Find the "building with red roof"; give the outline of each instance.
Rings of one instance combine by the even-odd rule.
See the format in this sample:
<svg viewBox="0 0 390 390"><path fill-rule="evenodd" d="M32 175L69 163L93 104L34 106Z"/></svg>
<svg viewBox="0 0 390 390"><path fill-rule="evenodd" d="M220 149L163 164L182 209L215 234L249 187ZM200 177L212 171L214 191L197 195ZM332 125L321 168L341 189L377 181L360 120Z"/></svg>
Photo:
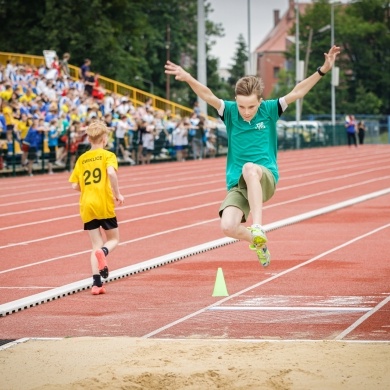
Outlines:
<svg viewBox="0 0 390 390"><path fill-rule="evenodd" d="M291 30L295 23L296 16L295 11L295 4L294 0L289 0L289 7L285 14L280 18L280 10L274 10L274 26L264 39L254 51L256 62L256 74L264 80L265 87L263 94L264 98L268 98L278 80L280 68L290 70L293 65L295 70L295 64L289 63L285 57L285 53L289 50L289 46L295 43L295 36L290 35ZM298 3L299 13L303 14L306 8L311 3Z"/></svg>

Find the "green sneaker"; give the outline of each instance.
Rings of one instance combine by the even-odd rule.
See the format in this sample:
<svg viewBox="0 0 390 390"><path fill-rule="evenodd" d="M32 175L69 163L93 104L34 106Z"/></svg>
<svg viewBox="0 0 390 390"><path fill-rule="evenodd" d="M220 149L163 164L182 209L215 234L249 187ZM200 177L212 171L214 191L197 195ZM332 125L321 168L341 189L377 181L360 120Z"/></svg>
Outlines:
<svg viewBox="0 0 390 390"><path fill-rule="evenodd" d="M257 247L254 245L249 245L249 248L252 250L256 251L257 256L259 261L262 265L264 267L268 267L270 263L271 259L271 256L269 251L266 245L260 246L262 247Z"/></svg>
<svg viewBox="0 0 390 390"><path fill-rule="evenodd" d="M263 245L267 242L267 238L265 232L265 231L260 228L255 226L252 226L247 228L251 233L252 237L252 243L255 247L259 247Z"/></svg>
<svg viewBox="0 0 390 390"><path fill-rule="evenodd" d="M264 230L257 226L252 226L247 228L251 232L252 238L252 244L248 246L252 250L256 251L258 259L264 268L270 265L270 253L266 245L267 241L267 238Z"/></svg>

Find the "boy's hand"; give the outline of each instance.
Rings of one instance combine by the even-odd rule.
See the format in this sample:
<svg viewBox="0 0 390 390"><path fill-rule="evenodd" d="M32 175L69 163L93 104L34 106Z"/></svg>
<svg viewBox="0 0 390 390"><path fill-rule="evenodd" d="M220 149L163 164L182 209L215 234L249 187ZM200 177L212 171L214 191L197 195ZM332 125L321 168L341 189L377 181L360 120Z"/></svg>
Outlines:
<svg viewBox="0 0 390 390"><path fill-rule="evenodd" d="M115 197L115 200L119 203L117 204L122 205L124 203L124 199L123 195L119 194L119 196L117 197Z"/></svg>
<svg viewBox="0 0 390 390"><path fill-rule="evenodd" d="M174 75L176 80L182 81L186 81L190 75L190 74L183 69L183 68L178 65L177 65L170 61L167 61L166 65L165 66L165 73L170 75Z"/></svg>
<svg viewBox="0 0 390 390"><path fill-rule="evenodd" d="M328 53L324 53L325 59L324 65L321 68L324 73L328 72L333 66L337 56L340 52L341 51L340 47L334 45L329 51Z"/></svg>

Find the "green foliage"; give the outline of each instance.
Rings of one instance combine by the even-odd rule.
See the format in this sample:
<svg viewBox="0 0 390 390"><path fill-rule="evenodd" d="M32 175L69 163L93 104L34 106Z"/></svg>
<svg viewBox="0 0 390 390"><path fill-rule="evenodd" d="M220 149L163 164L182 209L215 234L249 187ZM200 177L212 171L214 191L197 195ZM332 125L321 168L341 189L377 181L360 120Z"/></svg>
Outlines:
<svg viewBox="0 0 390 390"><path fill-rule="evenodd" d="M229 80L229 84L233 87L239 79L245 75L245 64L248 60L248 51L246 43L242 34L241 33L238 37L236 44L237 46L236 51L233 58L233 65L229 68L230 76Z"/></svg>
<svg viewBox="0 0 390 390"><path fill-rule="evenodd" d="M338 59L336 64L340 69L340 82L336 90L336 105L338 114L352 113L357 114L390 114L390 78L388 77L390 66L390 5L388 0L360 0L344 5L334 5L334 28L335 44L341 46L342 52ZM308 75L314 73L316 69L324 60L323 53L329 51L331 39L331 6L329 0L318 0L309 7L304 15L300 15L300 59L304 59L309 54ZM330 113L330 75L326 75L304 99L302 115ZM295 45L292 45L287 57L295 70ZM311 45L309 41L310 29L313 33ZM295 72L290 72L290 78L294 78ZM278 89L284 81L280 78ZM290 35L295 34L295 25Z"/></svg>
<svg viewBox="0 0 390 390"><path fill-rule="evenodd" d="M154 92L160 96L165 96L167 77L164 72L164 65L168 57L173 61L181 63L183 53L194 60L191 71L195 71L197 44L197 0L172 0L168 1L132 0L36 0L32 2L21 0L0 0L0 25L7 34L0 34L0 46L2 51L41 55L43 50L55 50L60 58L65 51L71 54L70 64L81 66L85 58L90 58L92 62L92 70L115 80L147 90L150 85L145 85L142 79L147 80L154 84ZM208 52L213 43L212 38L223 35L223 29L221 25L207 21L206 26ZM181 104L189 104L191 96L186 85L174 82L171 77L172 94L184 97ZM215 87L219 87L217 72L217 61L208 56L208 64L210 81ZM212 11L210 5L206 3L206 14ZM167 32L170 27L170 40ZM136 80L136 76L142 77Z"/></svg>
<svg viewBox="0 0 390 390"><path fill-rule="evenodd" d="M3 32L0 36L0 51L40 55L46 49L56 50L60 58L65 51L71 53L71 64L80 66L86 57L91 58L93 71L122 82L148 91L149 87L141 79L152 81L156 95L165 97L167 77L164 72L164 64L167 58L186 66L193 75L197 75L197 0L60 0L37 0L33 1L17 0L0 0L0 24ZM343 48L337 64L340 68L340 85L336 89L337 113L375 113L390 114L390 22L389 0L358 0L345 5L335 5L335 42ZM300 18L300 59L309 56L308 74L312 74L324 59L323 53L330 49L330 30L319 31L330 23L331 6L328 0L316 0ZM206 20L207 67L208 85L216 95L224 99L231 99L235 96L233 88L236 81L245 74L245 63L247 59L247 47L242 34L238 38L230 69L231 77L228 83L221 81L218 75L218 60L210 56L213 39L224 35L223 26ZM303 105L303 115L330 113L330 75L327 75L305 98ZM170 97L182 104L191 106L196 98L186 84L177 82L170 76ZM272 97L278 97L290 91L294 85L294 72L282 72ZM293 44L286 56L292 68L295 57L295 48ZM210 4L206 2L206 16L212 12ZM312 41L309 45L310 30L313 32ZM170 29L169 43L167 32L168 25ZM182 61L188 57L192 62ZM291 107L289 113L296 109Z"/></svg>

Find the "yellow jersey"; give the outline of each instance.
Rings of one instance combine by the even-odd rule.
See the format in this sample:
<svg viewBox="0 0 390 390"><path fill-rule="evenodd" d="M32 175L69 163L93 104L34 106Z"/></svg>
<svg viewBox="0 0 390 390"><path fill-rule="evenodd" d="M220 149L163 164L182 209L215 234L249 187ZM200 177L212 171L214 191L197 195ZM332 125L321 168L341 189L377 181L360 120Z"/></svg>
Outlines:
<svg viewBox="0 0 390 390"><path fill-rule="evenodd" d="M116 217L114 199L107 171L107 167L112 166L117 170L118 166L116 154L101 148L93 150L87 151L78 158L74 169L69 179L70 183L79 183L81 191L80 198L80 215L83 222L86 223L96 219L106 219Z"/></svg>
<svg viewBox="0 0 390 390"><path fill-rule="evenodd" d="M18 120L16 127L19 132L20 132L20 138L23 140L26 136L28 132L29 128L29 124L27 122L19 121Z"/></svg>

